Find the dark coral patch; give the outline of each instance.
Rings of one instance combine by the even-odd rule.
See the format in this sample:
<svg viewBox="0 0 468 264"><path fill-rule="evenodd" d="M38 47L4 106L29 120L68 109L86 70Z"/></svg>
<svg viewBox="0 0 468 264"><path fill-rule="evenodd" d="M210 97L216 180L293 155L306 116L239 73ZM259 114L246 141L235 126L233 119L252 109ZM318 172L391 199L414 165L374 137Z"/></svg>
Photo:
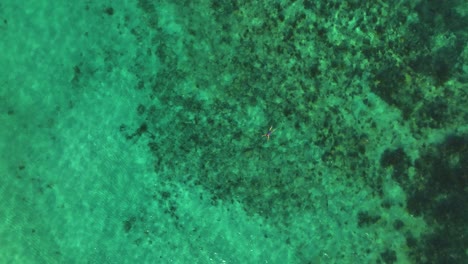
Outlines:
<svg viewBox="0 0 468 264"><path fill-rule="evenodd" d="M466 224L468 220L467 208L468 202L468 194L467 190L468 182L468 135L450 135L441 144L431 147L416 161L415 166L417 170L415 177L417 182L414 191L409 192L407 203L407 209L411 214L424 217L427 222L433 225L434 232L425 235L417 242L407 244L412 250L412 257L419 263L425 263L424 259L430 259L435 263L464 263L466 245L468 244L468 236L466 236ZM416 239L410 238L410 242Z"/></svg>
<svg viewBox="0 0 468 264"><path fill-rule="evenodd" d="M393 171L392 175L395 180L403 187L407 185L407 170L410 164L409 158L401 147L393 150L388 149L382 154L380 162L382 167L386 168L387 167L392 167Z"/></svg>

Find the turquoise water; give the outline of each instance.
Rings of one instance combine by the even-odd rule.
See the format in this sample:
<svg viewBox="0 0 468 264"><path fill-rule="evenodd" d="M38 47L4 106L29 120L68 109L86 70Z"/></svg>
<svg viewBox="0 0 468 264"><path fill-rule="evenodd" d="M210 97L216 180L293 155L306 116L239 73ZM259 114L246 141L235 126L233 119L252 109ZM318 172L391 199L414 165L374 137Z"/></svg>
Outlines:
<svg viewBox="0 0 468 264"><path fill-rule="evenodd" d="M0 3L0 257L0 263L432 263L468 263L468 193L468 82L468 8L463 1L375 1L245 1L104 1L4 1Z"/></svg>

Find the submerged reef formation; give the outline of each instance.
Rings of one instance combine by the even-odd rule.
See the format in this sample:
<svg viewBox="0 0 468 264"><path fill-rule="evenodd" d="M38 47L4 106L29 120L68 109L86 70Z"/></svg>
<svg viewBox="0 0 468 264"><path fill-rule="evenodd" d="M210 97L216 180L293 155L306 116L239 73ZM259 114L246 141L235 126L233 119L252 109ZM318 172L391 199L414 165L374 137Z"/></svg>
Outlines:
<svg viewBox="0 0 468 264"><path fill-rule="evenodd" d="M176 181L202 187L209 192L212 206L224 203L240 203L249 215L256 216L277 227L289 238L283 242L297 248L297 257L309 261L325 255L305 253L300 245L314 233L318 241L332 243L336 227L351 233L367 234L365 238L347 241L349 247L333 253L333 246L324 246L319 251L335 258L372 259L378 263L400 263L400 259L423 263L462 263L466 258L467 236L463 226L467 221L467 107L466 70L468 21L460 1L402 1L392 4L356 1L277 1L270 3L212 1L206 6L182 1L186 6L178 12L179 22L159 17L158 4L141 0L140 5L146 16L148 28L136 28L132 31L137 39L153 36L147 50L142 50L134 70L138 80L135 89L148 91L153 99L137 107L141 122L147 125L148 146L155 159L154 170L166 182ZM298 232L298 221L306 221L317 230L306 235ZM277 129L270 141L260 136L271 126ZM148 60L153 57L161 63L154 72L147 69L152 67ZM375 247L375 241L386 238L390 241ZM125 229L130 231L134 221L126 220ZM409 226L423 224L416 233ZM399 236L406 242L389 242ZM367 239L372 241L373 248L362 243ZM374 202L360 204L363 198ZM173 129L167 131L168 121Z"/></svg>

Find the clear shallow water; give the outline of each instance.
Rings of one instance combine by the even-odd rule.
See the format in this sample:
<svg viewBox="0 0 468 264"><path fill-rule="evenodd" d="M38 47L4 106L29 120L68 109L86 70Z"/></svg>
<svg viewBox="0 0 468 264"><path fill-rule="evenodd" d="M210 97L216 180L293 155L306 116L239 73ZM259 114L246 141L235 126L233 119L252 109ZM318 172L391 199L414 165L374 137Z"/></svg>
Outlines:
<svg viewBox="0 0 468 264"><path fill-rule="evenodd" d="M141 0L110 5L106 3L6 2L1 5L0 77L1 173L0 263L463 263L466 259L466 163L467 157L466 56L466 8L455 0L442 8L431 2L400 3L398 10L384 4L326 4L309 1L264 3L174 2ZM269 139L263 136L271 126L274 130Z"/></svg>

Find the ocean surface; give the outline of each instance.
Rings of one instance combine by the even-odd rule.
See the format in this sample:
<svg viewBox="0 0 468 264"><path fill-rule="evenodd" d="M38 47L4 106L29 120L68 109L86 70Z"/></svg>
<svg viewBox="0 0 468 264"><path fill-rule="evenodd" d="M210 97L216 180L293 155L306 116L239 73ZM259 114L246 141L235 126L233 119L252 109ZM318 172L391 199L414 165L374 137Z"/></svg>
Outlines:
<svg viewBox="0 0 468 264"><path fill-rule="evenodd" d="M0 263L38 264L47 263L130 263L325 264L468 263L468 5L462 0L346 1L278 0L265 1L167 0L80 1L1 0L0 9Z"/></svg>

